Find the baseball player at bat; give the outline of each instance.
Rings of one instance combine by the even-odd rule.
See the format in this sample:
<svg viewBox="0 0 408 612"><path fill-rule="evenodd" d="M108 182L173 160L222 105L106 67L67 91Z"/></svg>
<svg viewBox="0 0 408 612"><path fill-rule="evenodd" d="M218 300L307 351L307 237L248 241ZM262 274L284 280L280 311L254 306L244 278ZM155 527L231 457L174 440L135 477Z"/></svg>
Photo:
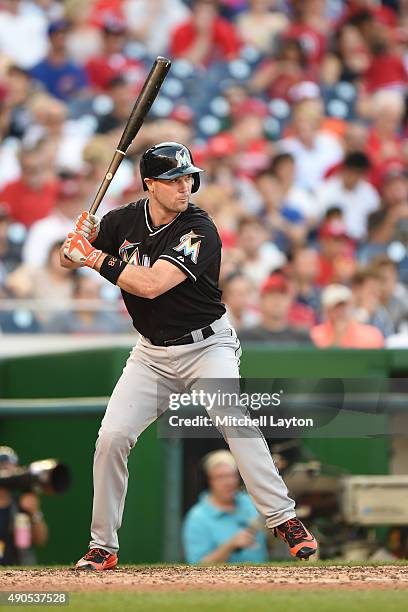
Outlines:
<svg viewBox="0 0 408 612"><path fill-rule="evenodd" d="M168 406L169 393L184 391L185 380L199 385L200 381L219 378L239 380L239 362L241 351L237 335L228 320L218 285L221 256L221 243L215 224L205 212L190 202L190 195L199 189L201 169L195 165L188 147L174 142L164 142L151 147L142 155L140 167L146 198L109 212L101 221L85 212L78 218L74 232L70 233L61 250L61 264L66 267L88 266L120 288L127 309L140 336L113 391L99 431L94 459L94 500L89 550L76 564L77 569L106 570L117 566L119 545L117 532L121 525L128 480L127 459L139 436ZM306 559L318 550L315 538L296 517L295 506L275 465L261 431L249 425L247 435L240 437L220 429L235 459L247 490L260 514L265 517L266 525L287 543L293 556Z"/></svg>

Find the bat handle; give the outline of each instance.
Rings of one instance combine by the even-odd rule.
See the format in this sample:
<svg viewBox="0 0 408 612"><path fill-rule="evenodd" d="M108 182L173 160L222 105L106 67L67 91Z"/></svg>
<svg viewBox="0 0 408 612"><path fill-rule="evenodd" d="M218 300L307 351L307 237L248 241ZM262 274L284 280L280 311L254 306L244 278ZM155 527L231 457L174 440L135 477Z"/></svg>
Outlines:
<svg viewBox="0 0 408 612"><path fill-rule="evenodd" d="M89 210L89 214L95 214L104 196L110 185L111 181L115 174L118 168L126 154L126 152L116 149L115 153L110 164L106 174L102 182L91 206Z"/></svg>

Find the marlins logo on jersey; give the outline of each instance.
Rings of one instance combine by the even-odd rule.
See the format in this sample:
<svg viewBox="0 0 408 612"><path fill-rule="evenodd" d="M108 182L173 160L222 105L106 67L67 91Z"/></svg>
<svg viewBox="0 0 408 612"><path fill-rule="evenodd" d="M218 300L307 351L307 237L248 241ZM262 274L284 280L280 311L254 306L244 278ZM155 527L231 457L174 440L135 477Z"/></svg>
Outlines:
<svg viewBox="0 0 408 612"><path fill-rule="evenodd" d="M178 252L183 252L185 256L190 256L193 263L197 263L199 251L200 250L201 240L193 243L191 239L204 237L205 236L195 234L194 229L187 234L183 235L180 239L180 243L172 249Z"/></svg>
<svg viewBox="0 0 408 612"><path fill-rule="evenodd" d="M140 264L140 257L138 245L141 243L139 242L135 243L131 243L125 239L119 248L119 254L121 259L127 263L139 266Z"/></svg>
<svg viewBox="0 0 408 612"><path fill-rule="evenodd" d="M125 240L119 248L119 254L121 259L129 264L138 266L142 265L144 267L150 267L150 260L149 256L145 255L141 256L139 249L140 242L134 243Z"/></svg>

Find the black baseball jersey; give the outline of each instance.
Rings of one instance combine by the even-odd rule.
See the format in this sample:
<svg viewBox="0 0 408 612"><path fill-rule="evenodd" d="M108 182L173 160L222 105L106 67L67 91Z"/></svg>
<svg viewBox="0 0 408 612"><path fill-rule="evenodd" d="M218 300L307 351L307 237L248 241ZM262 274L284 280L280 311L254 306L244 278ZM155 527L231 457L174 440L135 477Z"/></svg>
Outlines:
<svg viewBox="0 0 408 612"><path fill-rule="evenodd" d="M221 255L221 241L215 225L206 212L190 203L185 211L180 213L168 224L154 228L150 218L147 198L109 212L102 218L99 235L93 245L104 252L119 257L129 264L150 267L159 259L164 259L182 270L188 276L183 282L156 298L150 299L139 297L122 290L122 294L127 310L132 318L134 327L144 336L153 340L168 340L177 338L193 330L205 327L221 317L225 312L225 308L221 301L221 292L218 285Z"/></svg>

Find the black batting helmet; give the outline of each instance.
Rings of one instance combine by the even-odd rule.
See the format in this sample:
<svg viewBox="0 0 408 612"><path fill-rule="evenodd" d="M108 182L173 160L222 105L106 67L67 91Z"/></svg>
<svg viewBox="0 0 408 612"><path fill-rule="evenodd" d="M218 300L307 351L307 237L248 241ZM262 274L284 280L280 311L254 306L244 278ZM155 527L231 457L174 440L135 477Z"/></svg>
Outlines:
<svg viewBox="0 0 408 612"><path fill-rule="evenodd" d="M148 149L143 155L140 162L140 171L144 190L146 191L147 187L144 181L145 178L149 178L169 180L187 175L193 175L193 183L192 192L194 193L199 189L200 183L200 178L199 173L204 171L194 164L190 150L184 145L174 142L162 142Z"/></svg>

